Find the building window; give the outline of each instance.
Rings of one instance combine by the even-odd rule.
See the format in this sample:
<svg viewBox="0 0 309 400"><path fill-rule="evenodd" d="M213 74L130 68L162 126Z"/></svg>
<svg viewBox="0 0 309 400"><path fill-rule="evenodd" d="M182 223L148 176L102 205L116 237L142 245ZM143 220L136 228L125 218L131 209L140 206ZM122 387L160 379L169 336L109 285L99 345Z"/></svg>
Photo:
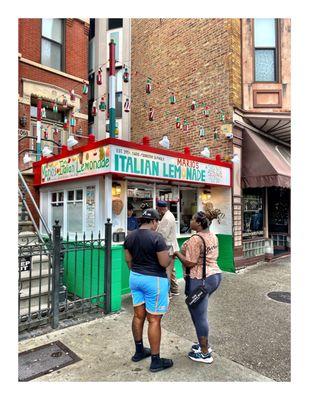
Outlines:
<svg viewBox="0 0 309 400"><path fill-rule="evenodd" d="M83 233L83 189L77 189L75 190L69 190L67 200L67 231L70 235L70 233Z"/></svg>
<svg viewBox="0 0 309 400"><path fill-rule="evenodd" d="M49 67L59 70L63 70L63 44L64 40L63 27L63 20L54 18L52 19L42 19L42 27L41 50L41 63Z"/></svg>
<svg viewBox="0 0 309 400"><path fill-rule="evenodd" d="M258 188L256 189L244 189L243 194L243 238L250 238L264 235L264 231L263 229L264 225L263 212L263 190Z"/></svg>
<svg viewBox="0 0 309 400"><path fill-rule="evenodd" d="M123 19L108 19L108 30L120 28L124 27L123 26Z"/></svg>
<svg viewBox="0 0 309 400"><path fill-rule="evenodd" d="M271 18L261 19L254 19L254 35L255 79L256 82L276 82L278 78L277 57L278 57L277 46L277 23L276 19L269 19Z"/></svg>
<svg viewBox="0 0 309 400"><path fill-rule="evenodd" d="M64 218L64 192L62 191L60 192L55 192L51 193L51 225L53 226L55 222L55 220L58 220L61 227L62 232L63 232L64 224L63 226Z"/></svg>
<svg viewBox="0 0 309 400"><path fill-rule="evenodd" d="M109 44L112 38L114 40L115 46L115 60L116 66L120 66L122 63L122 46L123 32L122 27L121 29L117 29L109 31L108 31L106 36L107 40L107 59L109 59Z"/></svg>

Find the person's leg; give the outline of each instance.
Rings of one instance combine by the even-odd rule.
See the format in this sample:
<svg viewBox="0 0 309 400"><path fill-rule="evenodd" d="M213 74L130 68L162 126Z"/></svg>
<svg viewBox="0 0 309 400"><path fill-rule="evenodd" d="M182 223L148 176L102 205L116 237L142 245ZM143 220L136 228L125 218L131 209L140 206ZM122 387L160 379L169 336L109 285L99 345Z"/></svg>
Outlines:
<svg viewBox="0 0 309 400"><path fill-rule="evenodd" d="M162 317L168 310L169 299L168 296L169 284L168 279L164 278L150 276L145 279L146 286L145 297L146 312L147 320L149 324L148 329L148 338L151 350L151 359L150 372L156 372L171 367L173 364L172 360L163 358L160 357L161 327L161 321Z"/></svg>
<svg viewBox="0 0 309 400"><path fill-rule="evenodd" d="M148 339L150 344L151 352L152 355L161 353L160 352L161 332L161 321L162 315L153 315L149 313L147 313L147 320L149 324L148 327Z"/></svg>
<svg viewBox="0 0 309 400"><path fill-rule="evenodd" d="M131 272L129 282L130 287L133 301L134 313L132 321L132 332L135 344L135 353L131 359L136 362L146 357L150 357L150 349L143 346L143 329L146 316L145 301L144 293L143 293L141 286L142 275Z"/></svg>

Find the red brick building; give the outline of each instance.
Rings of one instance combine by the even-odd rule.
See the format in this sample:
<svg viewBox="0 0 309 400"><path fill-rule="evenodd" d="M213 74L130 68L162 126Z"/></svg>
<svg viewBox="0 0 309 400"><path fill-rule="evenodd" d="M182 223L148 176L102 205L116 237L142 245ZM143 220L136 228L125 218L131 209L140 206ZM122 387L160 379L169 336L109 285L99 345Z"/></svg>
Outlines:
<svg viewBox="0 0 309 400"><path fill-rule="evenodd" d="M66 145L69 134L74 134L80 145L84 144L88 134L88 102L86 90L82 87L88 84L88 42L89 24L87 20L77 19L20 19L19 23L18 86L19 156L19 169L31 171L32 162L23 163L26 152L32 161L36 159L36 141L37 107L38 99L42 100L43 113L41 135L42 139L41 148L48 147L54 154L58 154L62 145ZM69 92L73 90L74 96Z"/></svg>

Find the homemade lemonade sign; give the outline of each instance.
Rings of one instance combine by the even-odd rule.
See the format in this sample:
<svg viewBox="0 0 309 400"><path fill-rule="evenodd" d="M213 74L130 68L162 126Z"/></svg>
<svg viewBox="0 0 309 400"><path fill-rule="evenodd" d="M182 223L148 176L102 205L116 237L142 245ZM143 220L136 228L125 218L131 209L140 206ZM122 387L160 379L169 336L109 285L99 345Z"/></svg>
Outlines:
<svg viewBox="0 0 309 400"><path fill-rule="evenodd" d="M110 150L109 145L77 154L42 165L41 174L41 183L47 183L64 180L70 178L78 178L84 176L89 176L100 173L109 172L110 168Z"/></svg>
<svg viewBox="0 0 309 400"><path fill-rule="evenodd" d="M153 153L112 145L108 145L44 164L42 165L41 176L41 184L48 183L64 180L71 178L76 178L104 173L115 173L127 175L131 175L179 180L191 182L222 185L230 186L230 169L228 168L196 161Z"/></svg>
<svg viewBox="0 0 309 400"><path fill-rule="evenodd" d="M171 179L202 183L225 185L230 185L230 169L225 167L204 163L183 158L172 157L163 155L115 146L111 146L111 167L113 172L159 178Z"/></svg>

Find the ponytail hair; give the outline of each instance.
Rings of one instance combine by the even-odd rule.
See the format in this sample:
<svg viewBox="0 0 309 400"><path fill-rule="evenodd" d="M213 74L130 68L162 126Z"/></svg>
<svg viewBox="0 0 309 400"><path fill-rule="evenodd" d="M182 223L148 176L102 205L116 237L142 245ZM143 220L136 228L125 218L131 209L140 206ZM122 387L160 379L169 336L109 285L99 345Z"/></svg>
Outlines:
<svg viewBox="0 0 309 400"><path fill-rule="evenodd" d="M213 219L217 219L219 224L226 214L222 213L219 209L206 209L206 211L201 211L197 212L194 216L195 221L199 223L200 223L203 229L208 229L211 224Z"/></svg>

